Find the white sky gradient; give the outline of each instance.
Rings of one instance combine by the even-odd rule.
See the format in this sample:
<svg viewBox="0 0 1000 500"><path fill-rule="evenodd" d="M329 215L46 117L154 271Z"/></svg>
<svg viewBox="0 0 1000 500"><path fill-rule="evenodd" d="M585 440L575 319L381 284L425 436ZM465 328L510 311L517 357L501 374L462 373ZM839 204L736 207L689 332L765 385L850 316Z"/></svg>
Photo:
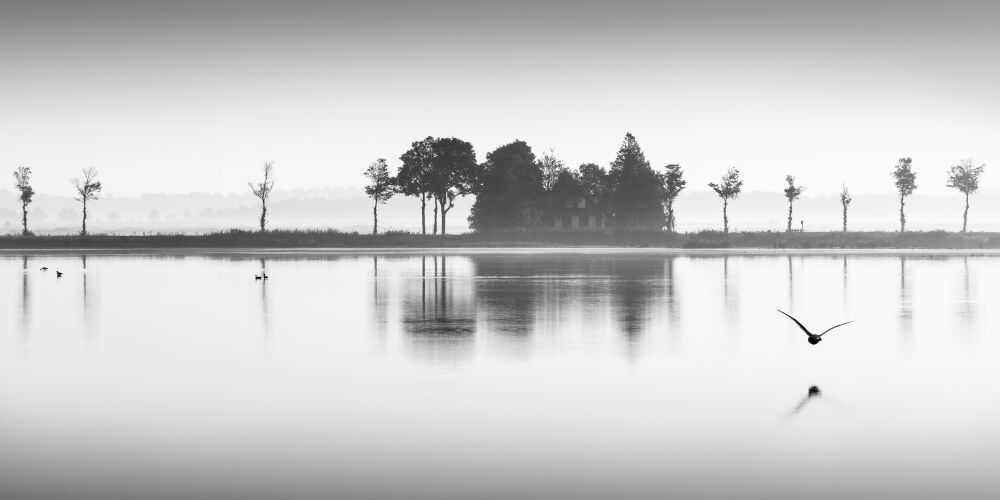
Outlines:
<svg viewBox="0 0 1000 500"><path fill-rule="evenodd" d="M474 143L480 162L490 150L518 138L527 141L539 155L550 147L571 167L588 161L608 166L627 130L634 133L655 167L676 162L685 167L691 189L702 190L732 165L744 172L746 190L781 190L785 173L795 174L811 194L836 192L845 180L855 194L892 192L890 171L899 156L912 156L921 193L945 193L945 169L969 155L988 165L983 190L1000 188L1000 30L997 2L721 2L455 1L437 0L424 2L255 2L29 1L0 4L0 167L10 171L20 164L33 167L37 191L58 195L71 190L68 180L86 166L98 166L109 194L132 195L147 192L241 192L266 159L276 161L278 188L363 185L362 169L375 158L388 157L393 168L411 141L427 136L456 136Z"/></svg>

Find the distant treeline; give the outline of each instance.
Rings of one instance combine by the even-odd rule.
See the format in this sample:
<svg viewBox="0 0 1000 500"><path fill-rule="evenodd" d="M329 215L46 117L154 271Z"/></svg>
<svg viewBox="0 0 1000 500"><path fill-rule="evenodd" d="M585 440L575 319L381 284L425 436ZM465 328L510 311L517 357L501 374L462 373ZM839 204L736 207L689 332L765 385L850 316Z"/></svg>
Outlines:
<svg viewBox="0 0 1000 500"><path fill-rule="evenodd" d="M660 170L652 168L633 134L626 134L618 153L607 169L594 163L585 163L572 170L550 151L538 158L524 141L516 140L487 153L484 162L478 163L473 145L460 139L427 137L414 143L401 157L399 167L392 174L387 160L380 158L366 167L365 176L370 180L364 191L372 199L373 233L378 234L378 207L395 195L413 196L420 201L421 234L446 234L448 214L459 196L473 196L475 200L468 218L469 226L476 232L518 229L619 229L675 233L676 227L675 202L686 187L685 173L679 164L667 164ZM970 196L977 192L985 167L967 159L947 170L947 185L965 195L962 232L967 230ZM906 199L918 188L911 158L900 158L890 173L898 193L900 233L906 230ZM722 233L729 233L729 204L742 194L743 176L737 168L730 167L718 181L707 184L722 201ZM103 188L96 168L83 169L82 177L73 179L75 199L82 207L80 235L87 236L88 203L97 199ZM261 203L257 222L262 233L267 230L269 200L274 188L274 163L264 164L262 181L249 183L250 190ZM22 166L13 171L21 211L22 235L30 235L28 207L34 196L30 167ZM790 174L785 176L786 187L783 192L788 204L786 232L794 231L794 203L806 189ZM853 199L847 186L843 185L839 194L843 233L848 231L848 212ZM431 206L431 223L428 231L428 202Z"/></svg>

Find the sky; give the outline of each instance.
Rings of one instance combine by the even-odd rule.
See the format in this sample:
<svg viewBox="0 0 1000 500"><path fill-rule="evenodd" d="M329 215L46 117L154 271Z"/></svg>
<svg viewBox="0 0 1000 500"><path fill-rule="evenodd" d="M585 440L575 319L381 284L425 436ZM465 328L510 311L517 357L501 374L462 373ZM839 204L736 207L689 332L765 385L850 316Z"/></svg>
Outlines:
<svg viewBox="0 0 1000 500"><path fill-rule="evenodd" d="M410 142L426 136L456 136L472 142L481 162L489 151L518 138L529 143L538 155L551 148L567 165L611 163L626 131L634 134L655 168L679 162L687 172L690 189L702 190L732 165L743 171L746 190L781 190L785 174L795 174L810 194L835 193L845 181L855 194L892 192L891 169L900 156L913 157L919 192L945 194L945 170L966 156L988 165L982 189L1000 189L1000 119L999 4L995 2L623 1L348 1L336 2L37 0L0 4L0 168L32 167L37 192L69 195L69 179L85 167L98 167L108 193L125 196L143 193L242 192L265 161L275 161L277 189L363 185L364 166L382 156L395 168Z"/></svg>

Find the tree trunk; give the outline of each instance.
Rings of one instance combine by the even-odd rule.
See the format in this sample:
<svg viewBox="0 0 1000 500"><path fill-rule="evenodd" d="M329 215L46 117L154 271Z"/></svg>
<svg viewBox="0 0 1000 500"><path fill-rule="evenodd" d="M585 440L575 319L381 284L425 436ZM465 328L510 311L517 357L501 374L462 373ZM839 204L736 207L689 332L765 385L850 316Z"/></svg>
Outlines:
<svg viewBox="0 0 1000 500"><path fill-rule="evenodd" d="M441 235L446 235L446 218L447 210L445 207L445 199L440 200L441 208Z"/></svg>
<svg viewBox="0 0 1000 500"><path fill-rule="evenodd" d="M792 228L793 214L793 202L790 198L789 203L789 205L787 225L787 232L791 232Z"/></svg>
<svg viewBox="0 0 1000 500"><path fill-rule="evenodd" d="M266 208L266 202L262 202L262 209L260 219L260 230L261 232L265 232L265 226L267 209Z"/></svg>
<svg viewBox="0 0 1000 500"><path fill-rule="evenodd" d="M81 236L86 236L87 232L86 231L86 224L87 214L86 203L86 199L87 198L83 197L82 205L83 203L82 221L82 225Z"/></svg>
<svg viewBox="0 0 1000 500"><path fill-rule="evenodd" d="M426 236L426 194L422 192L420 196L421 198L421 234Z"/></svg>
<svg viewBox="0 0 1000 500"><path fill-rule="evenodd" d="M673 205L673 200L669 200L667 204L667 231L674 234L675 230L674 213L672 203Z"/></svg>
<svg viewBox="0 0 1000 500"><path fill-rule="evenodd" d="M962 231L963 233L967 232L967 222L969 206L969 195L967 192L965 195L965 209L963 215L963 226Z"/></svg>
<svg viewBox="0 0 1000 500"><path fill-rule="evenodd" d="M23 233L24 237L28 235L27 216L27 203L22 201L22 217Z"/></svg>
<svg viewBox="0 0 1000 500"><path fill-rule="evenodd" d="M905 214L904 210L905 202L904 203L905 198L902 194L900 197L900 232L905 232Z"/></svg>
<svg viewBox="0 0 1000 500"><path fill-rule="evenodd" d="M848 210L847 205L845 202L843 205L842 203L843 211L843 232L847 233L847 218Z"/></svg>
<svg viewBox="0 0 1000 500"><path fill-rule="evenodd" d="M728 221L727 210L728 200L724 198L723 214L724 226L724 233L728 235Z"/></svg>
<svg viewBox="0 0 1000 500"><path fill-rule="evenodd" d="M433 230L432 235L436 235L438 231L438 204L436 199L432 199L432 203L434 207L433 220Z"/></svg>
<svg viewBox="0 0 1000 500"><path fill-rule="evenodd" d="M378 203L377 199L374 203L373 208L373 218L374 222L373 229L373 235L377 235L378 233L378 222L377 207Z"/></svg>

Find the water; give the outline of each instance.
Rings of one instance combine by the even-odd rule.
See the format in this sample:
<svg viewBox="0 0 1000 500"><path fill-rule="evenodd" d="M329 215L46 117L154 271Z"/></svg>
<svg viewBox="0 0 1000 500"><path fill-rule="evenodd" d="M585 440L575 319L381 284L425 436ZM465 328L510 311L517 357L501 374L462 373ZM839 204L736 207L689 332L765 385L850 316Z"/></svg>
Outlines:
<svg viewBox="0 0 1000 500"><path fill-rule="evenodd" d="M1000 339L1000 254L679 253L610 251L448 252L328 252L101 254L58 253L0 254L0 485L5 497L144 498L610 498L995 497L999 493ZM776 307L791 312L816 331L853 318L815 347Z"/></svg>

